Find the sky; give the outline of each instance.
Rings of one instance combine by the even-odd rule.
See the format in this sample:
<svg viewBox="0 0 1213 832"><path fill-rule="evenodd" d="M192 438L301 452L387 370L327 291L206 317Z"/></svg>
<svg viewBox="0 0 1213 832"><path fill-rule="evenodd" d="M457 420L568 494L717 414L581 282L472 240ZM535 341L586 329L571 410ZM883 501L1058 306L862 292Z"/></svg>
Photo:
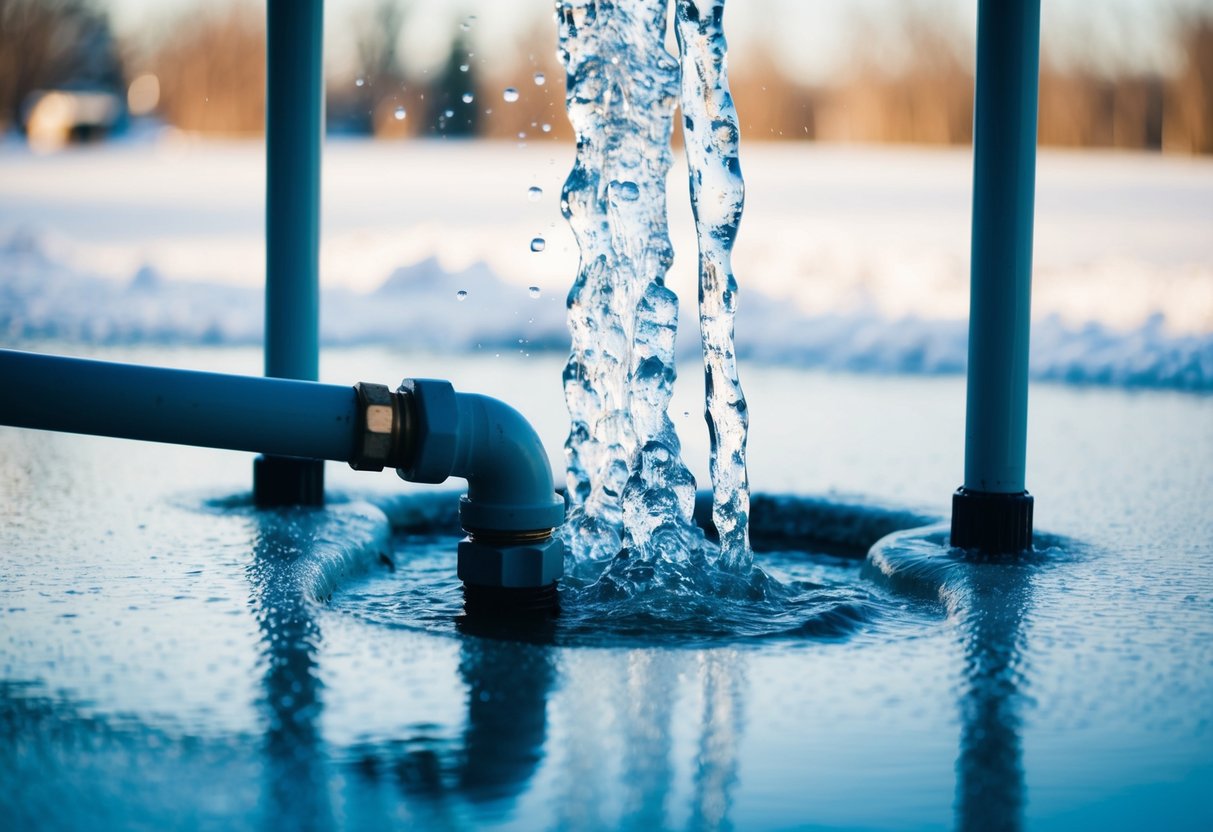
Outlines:
<svg viewBox="0 0 1213 832"><path fill-rule="evenodd" d="M885 20L907 5L907 0L733 0L726 8L727 32L735 48L760 37L775 43L779 61L808 82L823 81L846 60L850 33L859 20ZM1042 6L1042 37L1046 51L1051 48L1065 56L1094 51L1095 61L1122 62L1135 69L1167 70L1178 60L1168 47L1168 29L1176 13L1197 8L1213 15L1212 0L1048 0ZM430 68L441 61L454 26L474 16L471 32L478 46L487 53L510 50L527 34L550 18L553 0L405 0L408 8L402 55L409 70ZM98 0L110 9L115 26L121 34L137 36L151 25L200 5L199 0ZM341 71L350 59L352 21L377 0L328 0L326 5L327 59L331 71ZM953 19L967 32L975 28L976 0L917 0L917 6ZM553 42L535 44L535 49L555 49Z"/></svg>

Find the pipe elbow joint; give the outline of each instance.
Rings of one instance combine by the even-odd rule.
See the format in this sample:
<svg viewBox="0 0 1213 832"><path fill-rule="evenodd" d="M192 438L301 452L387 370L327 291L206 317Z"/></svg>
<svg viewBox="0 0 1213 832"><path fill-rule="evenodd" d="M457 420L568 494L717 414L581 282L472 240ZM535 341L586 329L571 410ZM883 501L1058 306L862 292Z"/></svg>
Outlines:
<svg viewBox="0 0 1213 832"><path fill-rule="evenodd" d="M524 602L546 607L555 603L554 583L563 575L564 546L551 532L564 521L564 501L555 491L548 455L534 429L521 414L501 401L482 395L457 393L447 381L405 379L398 393L409 400L415 436L399 476L409 481L437 483L452 475L468 480L468 492L460 500L460 524L469 535L458 547L458 575L469 592L488 593L499 602L500 590L523 593Z"/></svg>
<svg viewBox="0 0 1213 832"><path fill-rule="evenodd" d="M479 539L514 539L520 542L545 538L564 521L564 502L555 491L553 477L545 449L533 427L520 413L501 401L483 395L456 393L448 381L406 378L399 390L410 399L415 434L407 467L398 469L398 474L408 481L438 483L453 475L468 481L468 493L461 499L460 512L462 528Z"/></svg>

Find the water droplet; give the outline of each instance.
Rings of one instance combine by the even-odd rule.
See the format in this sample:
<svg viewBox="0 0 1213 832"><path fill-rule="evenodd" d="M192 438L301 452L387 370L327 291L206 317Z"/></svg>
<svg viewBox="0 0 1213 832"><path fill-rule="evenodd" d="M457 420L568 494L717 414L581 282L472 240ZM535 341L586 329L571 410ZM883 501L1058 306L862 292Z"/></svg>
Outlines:
<svg viewBox="0 0 1213 832"><path fill-rule="evenodd" d="M534 84L538 86L542 86L545 84L546 80L545 74L542 72L536 72L533 77Z"/></svg>
<svg viewBox="0 0 1213 832"><path fill-rule="evenodd" d="M503 92L503 98L505 102L510 103L518 101L519 97L519 93L517 89L513 87L507 87Z"/></svg>
<svg viewBox="0 0 1213 832"><path fill-rule="evenodd" d="M464 63L459 66L459 71L464 73L468 72L469 68L469 64Z"/></svg>
<svg viewBox="0 0 1213 832"><path fill-rule="evenodd" d="M468 294L467 290L462 290L457 291L456 296L457 301L463 301L467 298Z"/></svg>
<svg viewBox="0 0 1213 832"><path fill-rule="evenodd" d="M468 104L472 103L474 99L474 96L472 92L467 92L462 95L462 99L463 103Z"/></svg>
<svg viewBox="0 0 1213 832"><path fill-rule="evenodd" d="M545 123L540 127L544 133L550 133L552 128L550 124Z"/></svg>
<svg viewBox="0 0 1213 832"><path fill-rule="evenodd" d="M454 115L454 111L451 109L447 109L443 111L444 118L452 118Z"/></svg>
<svg viewBox="0 0 1213 832"><path fill-rule="evenodd" d="M402 106L398 106L394 112L394 116L397 121L403 120L406 116L406 109Z"/></svg>
<svg viewBox="0 0 1213 832"><path fill-rule="evenodd" d="M534 299L538 299L541 294L541 289L537 286L530 286L528 290L529 296Z"/></svg>
<svg viewBox="0 0 1213 832"><path fill-rule="evenodd" d="M534 237L530 244L530 250L533 252L541 252L545 249L546 243L545 239L542 237Z"/></svg>
<svg viewBox="0 0 1213 832"><path fill-rule="evenodd" d="M361 87L365 85L365 78L359 77L355 80L355 84L357 87Z"/></svg>
<svg viewBox="0 0 1213 832"><path fill-rule="evenodd" d="M620 201L629 202L635 202L639 197L640 193L638 185L634 182L630 181L620 181L616 180L611 183L611 189L612 195Z"/></svg>
<svg viewBox="0 0 1213 832"><path fill-rule="evenodd" d="M527 193L529 201L536 202L540 200L542 196L542 189L536 185L529 188Z"/></svg>

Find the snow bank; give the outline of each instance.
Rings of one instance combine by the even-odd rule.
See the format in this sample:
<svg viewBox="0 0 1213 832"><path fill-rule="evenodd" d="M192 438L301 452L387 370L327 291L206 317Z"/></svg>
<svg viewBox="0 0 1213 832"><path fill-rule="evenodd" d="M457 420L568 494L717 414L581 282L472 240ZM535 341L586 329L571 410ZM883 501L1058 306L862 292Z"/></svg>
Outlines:
<svg viewBox="0 0 1213 832"><path fill-rule="evenodd" d="M252 344L261 341L264 302L258 289L224 284L163 279L151 266L142 266L123 282L74 268L38 235L20 231L0 240L0 340L8 347L45 339L93 343ZM476 348L523 352L567 349L564 298L550 291L535 291L504 281L484 262L450 272L432 257L396 270L371 293L336 286L323 292L321 332L326 345L380 344L432 351L457 352ZM966 326L962 319L889 314L878 309L818 314L803 311L796 303L749 290L737 319L738 352L746 360L802 367L878 373L939 374L963 372L966 361ZM1213 334L1175 334L1159 313L1134 327L1119 327L1098 320L1075 324L1054 313L1034 322L1031 370L1034 379L1213 392ZM692 361L698 340L694 322L684 307L680 338L682 357Z"/></svg>

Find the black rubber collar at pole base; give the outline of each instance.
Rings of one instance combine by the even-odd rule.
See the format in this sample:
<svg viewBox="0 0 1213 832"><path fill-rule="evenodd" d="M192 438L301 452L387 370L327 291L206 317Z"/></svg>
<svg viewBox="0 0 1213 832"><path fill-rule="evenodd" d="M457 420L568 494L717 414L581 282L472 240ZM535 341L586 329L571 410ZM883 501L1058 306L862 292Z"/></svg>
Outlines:
<svg viewBox="0 0 1213 832"><path fill-rule="evenodd" d="M951 546L990 556L1016 554L1031 548L1033 536L1033 497L1026 491L1018 493L993 493L969 490L961 487L953 495L951 530Z"/></svg>
<svg viewBox="0 0 1213 832"><path fill-rule="evenodd" d="M291 457L263 456L254 458L253 492L254 503L257 508L270 508L296 506L320 507L324 505L324 461L320 460Z"/></svg>

